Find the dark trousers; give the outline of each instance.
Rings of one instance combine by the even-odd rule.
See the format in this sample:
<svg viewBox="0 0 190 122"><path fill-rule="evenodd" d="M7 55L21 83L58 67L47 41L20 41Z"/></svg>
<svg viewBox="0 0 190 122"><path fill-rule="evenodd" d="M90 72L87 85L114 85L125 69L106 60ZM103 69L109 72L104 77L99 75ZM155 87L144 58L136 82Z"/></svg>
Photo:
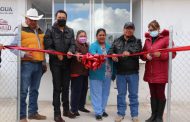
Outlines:
<svg viewBox="0 0 190 122"><path fill-rule="evenodd" d="M85 107L86 99L87 92L88 88L88 76L77 76L79 77L75 77L71 78L71 111L73 112L77 112L79 111L77 110Z"/></svg>
<svg viewBox="0 0 190 122"><path fill-rule="evenodd" d="M151 97L152 98L159 100L165 100L166 99L165 94L165 88L166 84L164 83L149 83L149 86Z"/></svg>
<svg viewBox="0 0 190 122"><path fill-rule="evenodd" d="M65 67L57 65L50 64L50 69L52 73L53 81L53 101L54 111L54 115L61 115L60 105L61 105L60 99L60 95L61 95L61 99L63 107L64 112L70 111L69 110L69 93L70 77L70 73L69 69L66 69Z"/></svg>

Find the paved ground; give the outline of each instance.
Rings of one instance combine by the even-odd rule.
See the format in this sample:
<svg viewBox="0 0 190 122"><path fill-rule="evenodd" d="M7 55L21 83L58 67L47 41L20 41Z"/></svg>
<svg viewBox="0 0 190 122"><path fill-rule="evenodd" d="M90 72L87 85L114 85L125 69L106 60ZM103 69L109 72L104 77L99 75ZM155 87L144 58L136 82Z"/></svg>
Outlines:
<svg viewBox="0 0 190 122"><path fill-rule="evenodd" d="M80 112L81 116L80 116L75 119L63 118L67 121L65 122L98 122L95 119L93 111L91 106L89 105L87 105L87 107L90 111L91 109L91 113L86 113ZM53 119L53 109L51 105L51 103L47 102L43 102L43 104L40 104L41 111L39 112L42 114L44 114L48 116L48 120L44 121L29 121L32 122L54 122ZM116 112L117 112L116 106L108 106L107 108L107 112L109 115L109 117L105 118L104 117L102 122L114 122L114 117L116 116ZM139 117L139 118L142 122L148 117L148 113L150 112L145 112L148 107L148 105L146 108L146 105L141 105L144 107L141 107L140 112L141 113ZM129 116L129 112L127 112L127 116L125 118L123 122L131 122L131 117Z"/></svg>
<svg viewBox="0 0 190 122"><path fill-rule="evenodd" d="M180 102L180 104L174 103L172 104L171 122L190 122L190 103L184 103ZM0 122L15 122L16 120L16 102L12 102L12 100L1 100L0 98ZM28 122L54 122L53 119L53 108L51 104L51 102L41 102L43 101L39 102L39 113L47 116L47 120L41 121L31 120ZM87 105L87 108L93 112L89 113L90 114L80 112L81 116L75 119L63 118L67 121L65 122L97 122L95 119L93 111L91 105ZM140 122L143 122L149 117L150 113L150 105L147 103L140 103L139 110L139 118ZM114 122L114 119L116 115L117 109L115 105L108 105L106 110L109 115L109 117L103 119L101 122ZM129 108L127 111L127 114L125 118L122 122L131 122L130 114L129 113ZM166 113L165 111L164 117L165 121L163 122L166 122Z"/></svg>
<svg viewBox="0 0 190 122"><path fill-rule="evenodd" d="M16 114L16 106L13 102L1 101L0 102L0 122L15 122ZM53 108L51 104L51 102L39 102L39 113L47 116L47 120L41 121L31 120L28 122L54 122L53 119ZM90 110L91 110L91 113L87 114L87 113L80 112L81 116L75 119L63 118L67 121L65 122L96 122L93 111L91 105L87 105L86 107ZM149 105L150 104L140 104L140 114L139 116L140 122L142 122L147 118L148 118L150 112ZM116 106L109 105L108 107L107 105L107 110L106 110L110 117L104 118L102 122L114 122L114 117L115 119L116 113L117 111ZM127 111L127 114L123 122L131 122L131 118L129 114L129 108Z"/></svg>
<svg viewBox="0 0 190 122"><path fill-rule="evenodd" d="M2 84L7 82L0 82L1 83L0 85L2 89L0 89L0 122L15 122L16 118L16 97L14 97L16 94L15 88L10 87L6 84L2 85ZM51 103L52 99L52 89L51 76L50 71L48 75L48 73L43 76L47 79L43 79L42 83L41 84L39 97L41 101L39 103L39 113L48 116L47 120L43 121L38 121L32 120L28 122L54 122L53 119L53 108ZM190 122L190 104L188 95L189 93L187 92L183 95L182 88L176 93L172 93L174 94L178 94L182 96L185 96L185 99L181 99L177 97L172 97L173 103L172 101L171 110L171 122ZM149 99L150 97L147 83L140 81L139 84L139 99L140 103L139 110L139 118L140 122L144 122L150 115L150 108ZM106 112L110 115L109 116L108 118L104 118L102 122L114 122L114 119L116 115L117 109L116 105L117 103L117 93L116 84L112 82L108 104ZM93 111L91 106L90 103L89 93L88 92L87 103L87 108L91 110L92 112L89 114L84 113L80 112L81 116L75 119L63 118L68 122L96 122ZM131 122L129 107L128 108L126 114L127 112L127 114L123 122ZM164 118L166 121L166 113L165 111ZM140 77L141 80L143 76L141 72ZM145 70L142 68L141 66L141 70ZM9 95L9 98L5 97ZM189 88L189 85L186 86ZM128 97L127 100L128 102ZM185 102L183 101L186 100Z"/></svg>

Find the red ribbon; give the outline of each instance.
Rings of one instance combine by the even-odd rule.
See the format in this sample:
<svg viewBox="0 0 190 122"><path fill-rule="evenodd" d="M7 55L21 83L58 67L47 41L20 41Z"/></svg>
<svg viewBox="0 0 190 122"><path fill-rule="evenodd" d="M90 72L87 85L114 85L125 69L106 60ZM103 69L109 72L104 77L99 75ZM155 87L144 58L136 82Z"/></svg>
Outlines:
<svg viewBox="0 0 190 122"><path fill-rule="evenodd" d="M93 55L89 53L87 53L87 54L82 56L82 62L87 69L90 69L95 70L101 67L101 66L105 61L105 56L103 55L99 55L97 54Z"/></svg>
<svg viewBox="0 0 190 122"><path fill-rule="evenodd" d="M51 50L46 50L34 48L30 48L17 46L10 46L8 45L3 47L9 49L15 49L13 50L17 49L15 50L27 51L40 52L51 54L56 55L62 55L66 56L67 54L57 51Z"/></svg>
<svg viewBox="0 0 190 122"><path fill-rule="evenodd" d="M78 56L82 57L82 64L84 64L84 66L88 69L90 69L95 70L101 67L101 65L105 62L105 58L120 57L124 56L123 54L107 55L99 55L97 54L93 55L89 53L88 53L84 55L73 54L72 56ZM150 53L159 52L163 53L168 52L175 52L184 51L188 51L190 50L190 46L180 46L182 47L177 47L161 49L152 50L143 52L135 53L128 55L131 56L137 56L146 54ZM4 46L4 48L11 49L13 49L25 51L31 51L40 52L56 55L62 55L66 56L70 54L67 54L60 52L52 50L45 50L33 48L28 48L24 47L14 46L6 45L8 46Z"/></svg>

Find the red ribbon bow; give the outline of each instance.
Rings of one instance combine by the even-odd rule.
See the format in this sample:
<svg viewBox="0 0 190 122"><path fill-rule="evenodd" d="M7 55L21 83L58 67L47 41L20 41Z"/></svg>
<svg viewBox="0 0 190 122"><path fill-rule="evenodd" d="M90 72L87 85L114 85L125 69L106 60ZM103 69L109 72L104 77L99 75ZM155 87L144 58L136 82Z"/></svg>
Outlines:
<svg viewBox="0 0 190 122"><path fill-rule="evenodd" d="M95 70L99 69L101 66L105 61L105 56L103 55L99 55L97 54L93 55L89 53L87 53L87 54L82 56L82 64L86 67L84 68Z"/></svg>

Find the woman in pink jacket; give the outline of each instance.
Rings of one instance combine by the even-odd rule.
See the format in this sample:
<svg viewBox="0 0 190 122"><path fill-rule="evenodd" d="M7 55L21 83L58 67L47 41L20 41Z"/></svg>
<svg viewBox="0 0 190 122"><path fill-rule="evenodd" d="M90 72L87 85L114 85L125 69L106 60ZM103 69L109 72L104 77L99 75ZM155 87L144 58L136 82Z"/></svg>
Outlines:
<svg viewBox="0 0 190 122"><path fill-rule="evenodd" d="M165 92L165 88L166 84L168 81L168 69L169 53L165 52L153 52L155 53L151 53L143 55L141 57L142 60L146 61L144 79L144 81L148 82L151 96L151 107L152 113L151 117L145 122L163 122L163 118L162 117L164 112L166 101ZM152 50L166 48L169 46L169 31L167 30L162 30L164 31L160 32L160 27L159 23L155 20L151 21L148 26L149 32L145 34L145 39L146 37L145 43L143 49L143 51L147 51ZM176 55L176 53L173 53L173 59Z"/></svg>

